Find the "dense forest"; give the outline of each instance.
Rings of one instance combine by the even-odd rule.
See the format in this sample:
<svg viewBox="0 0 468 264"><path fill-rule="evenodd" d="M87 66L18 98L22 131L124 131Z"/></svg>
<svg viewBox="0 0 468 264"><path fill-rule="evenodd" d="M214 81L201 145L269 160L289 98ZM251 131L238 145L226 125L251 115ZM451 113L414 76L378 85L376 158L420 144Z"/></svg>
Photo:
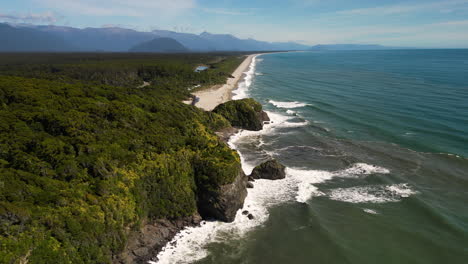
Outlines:
<svg viewBox="0 0 468 264"><path fill-rule="evenodd" d="M165 55L143 54L44 54L0 54L0 263L110 263L112 259L125 245L129 231L137 229L143 220L162 218L172 219L192 215L197 209L197 195L202 192L208 192L234 180L240 168L238 155L218 139L214 131L231 125L226 119L216 113L206 112L180 102L189 96L189 90L196 85L203 87L224 82L243 59L242 54L181 54ZM209 69L199 73L194 72L196 65L208 65Z"/></svg>

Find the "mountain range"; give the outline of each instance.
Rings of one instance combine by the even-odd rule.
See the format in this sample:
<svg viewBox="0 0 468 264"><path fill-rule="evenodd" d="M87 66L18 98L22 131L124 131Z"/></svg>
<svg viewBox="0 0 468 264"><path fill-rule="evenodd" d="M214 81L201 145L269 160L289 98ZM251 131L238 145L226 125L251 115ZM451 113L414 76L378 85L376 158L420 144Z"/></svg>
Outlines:
<svg viewBox="0 0 468 264"><path fill-rule="evenodd" d="M396 48L377 45L341 44L309 46L293 42L269 42L250 39L241 39L229 34L214 34L206 32L199 34L183 33L165 30L154 30L150 32L142 32L131 29L116 27L90 28L77 28L64 26L46 25L14 24L0 23L0 52L29 52L33 51L46 52L56 51L61 52L121 52L134 51L140 49L153 50L150 52L187 52L230 51L272 51L305 50L319 51L324 50L371 50L394 49ZM167 48L170 43L175 44L174 48ZM164 42L164 46L158 47L158 45ZM161 42L161 38L166 39Z"/></svg>
<svg viewBox="0 0 468 264"><path fill-rule="evenodd" d="M62 38L51 33L45 32L30 28L23 27L19 28L12 27L6 24L0 24L0 52L23 52L42 51L46 52L59 51L68 51L76 49L74 46L67 42Z"/></svg>
<svg viewBox="0 0 468 264"><path fill-rule="evenodd" d="M309 46L304 45L292 42L271 42L259 41L252 39L240 39L232 35L226 34L213 34L206 32L199 34L184 33L162 30L155 30L151 32L142 32L130 29L116 27L98 28L86 28L82 29L71 27L49 25L45 26L25 24L20 24L16 25L3 23L5 24L0 24L0 38L8 40L8 43L0 42L0 51L71 51L92 52L96 51L109 52L125 52L142 43L150 41L156 38L170 38L175 40L185 46L188 50L196 52L217 51L263 51L286 50L307 50Z"/></svg>
<svg viewBox="0 0 468 264"><path fill-rule="evenodd" d="M158 37L152 40L138 44L129 50L131 52L138 52L159 53L181 53L190 51L187 48L177 41L171 38Z"/></svg>

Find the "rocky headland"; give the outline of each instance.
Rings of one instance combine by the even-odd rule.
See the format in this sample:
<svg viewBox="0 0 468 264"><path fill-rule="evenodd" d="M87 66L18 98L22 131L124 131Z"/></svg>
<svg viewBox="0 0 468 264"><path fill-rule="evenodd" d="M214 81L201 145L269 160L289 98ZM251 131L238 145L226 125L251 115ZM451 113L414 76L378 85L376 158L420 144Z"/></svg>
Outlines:
<svg viewBox="0 0 468 264"><path fill-rule="evenodd" d="M228 222L234 221L237 211L242 208L247 194L247 188L252 188L253 186L249 179L279 179L284 178L284 166L275 160L268 161L258 166L250 176L246 176L241 168L240 159L235 164L231 164L231 169L225 171L236 174L232 182L221 185L202 184L202 190L197 193L197 212L192 216L173 219L160 219L143 223L140 230L132 231L124 251L121 255L115 258L114 263L144 263L153 259L162 248L181 230L186 227L199 225L202 220L214 220ZM262 110L261 104L252 99L244 99L227 102L219 105L212 111L222 119L226 119L230 125L219 129L216 133L220 144L226 144L230 137L241 129L258 131L262 129L265 122L269 121L268 115ZM216 177L216 173L220 174L225 173L221 170L210 170L210 164L200 164L194 168L198 173L205 174L211 177ZM254 219L253 215L248 213L249 219Z"/></svg>

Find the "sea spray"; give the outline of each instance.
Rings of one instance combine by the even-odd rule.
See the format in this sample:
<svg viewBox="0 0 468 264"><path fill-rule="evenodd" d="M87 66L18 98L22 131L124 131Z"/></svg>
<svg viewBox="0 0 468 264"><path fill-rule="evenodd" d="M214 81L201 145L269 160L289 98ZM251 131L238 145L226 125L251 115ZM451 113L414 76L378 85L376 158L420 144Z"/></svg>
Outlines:
<svg viewBox="0 0 468 264"><path fill-rule="evenodd" d="M283 102L271 100L269 100L269 104L270 103L275 106L279 108L284 108L288 109L295 108L299 108L307 106L309 104L298 102L299 101L287 102Z"/></svg>
<svg viewBox="0 0 468 264"><path fill-rule="evenodd" d="M244 79L238 84L238 88L237 89L233 91L233 94L232 99L235 100L243 99L248 97L248 91L250 86L251 86L253 79L255 76L255 72L257 60L257 57L261 55L257 55L253 57L250 65L248 71L244 73L245 75Z"/></svg>
<svg viewBox="0 0 468 264"><path fill-rule="evenodd" d="M251 231L265 223L269 216L269 209L276 205L287 202L296 202L305 203L313 197L326 195L315 186L336 177L344 177L357 174L364 175L375 173L388 173L388 169L362 163L358 163L346 169L334 172L296 168L286 168L286 179L272 181L268 180L255 180L253 189L248 189L248 195L242 209L237 212L234 222L228 223L213 221L203 221L200 227L190 227L181 231L157 256L159 264L180 263L191 263L204 258L209 254L206 245L215 242L226 242L233 239L240 239ZM273 133L277 129L291 126L290 117L278 113L268 112L272 122L265 125L262 131L248 131L244 130L231 137L228 143L233 149L238 149L238 144L249 138ZM241 158L242 167L246 174L250 174L252 170L257 164L252 161L246 160L242 152L238 151ZM245 210L255 217L251 220L241 212Z"/></svg>

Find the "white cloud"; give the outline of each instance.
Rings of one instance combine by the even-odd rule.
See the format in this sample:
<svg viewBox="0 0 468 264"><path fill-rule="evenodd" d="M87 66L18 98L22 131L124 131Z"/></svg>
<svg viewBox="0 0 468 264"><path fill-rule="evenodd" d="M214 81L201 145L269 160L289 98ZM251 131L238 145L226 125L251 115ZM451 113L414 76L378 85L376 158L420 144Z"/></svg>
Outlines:
<svg viewBox="0 0 468 264"><path fill-rule="evenodd" d="M103 0L99 1L91 0L35 0L39 5L51 8L55 8L65 12L71 12L85 15L106 16L123 16L136 17L152 15L156 15L158 16L175 14L195 7L195 0L134 0L130 1L126 0Z"/></svg>
<svg viewBox="0 0 468 264"><path fill-rule="evenodd" d="M61 16L57 15L56 14L49 11L49 12L38 13L16 14L4 14L0 13L0 19L5 21L17 23L46 23L51 24L55 23L62 18Z"/></svg>

